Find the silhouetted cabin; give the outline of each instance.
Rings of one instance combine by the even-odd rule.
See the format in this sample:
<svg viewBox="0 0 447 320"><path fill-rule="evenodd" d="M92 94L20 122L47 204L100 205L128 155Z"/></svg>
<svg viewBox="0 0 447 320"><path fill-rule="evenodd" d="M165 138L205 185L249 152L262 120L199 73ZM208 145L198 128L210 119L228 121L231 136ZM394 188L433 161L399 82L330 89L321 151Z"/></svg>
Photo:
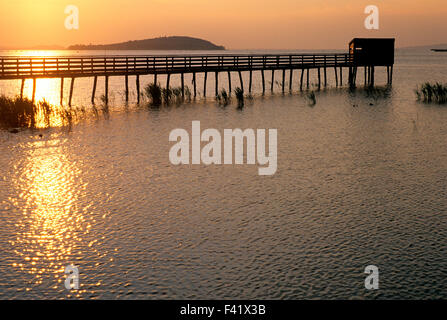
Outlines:
<svg viewBox="0 0 447 320"><path fill-rule="evenodd" d="M351 57L353 63L357 66L390 66L394 64L394 60L395 38L354 38L349 45L349 50Z"/></svg>

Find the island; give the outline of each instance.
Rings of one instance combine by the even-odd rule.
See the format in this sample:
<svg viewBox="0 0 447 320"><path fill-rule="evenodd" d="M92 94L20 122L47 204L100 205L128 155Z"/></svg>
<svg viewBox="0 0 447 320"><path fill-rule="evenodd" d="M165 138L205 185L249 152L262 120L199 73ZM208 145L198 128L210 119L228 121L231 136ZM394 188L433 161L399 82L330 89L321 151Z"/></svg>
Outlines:
<svg viewBox="0 0 447 320"><path fill-rule="evenodd" d="M69 50L225 50L225 47L216 45L209 41L197 38L182 36L171 36L169 37L163 37L141 40L137 40L112 44L96 45L92 44L86 45L73 45L66 48Z"/></svg>

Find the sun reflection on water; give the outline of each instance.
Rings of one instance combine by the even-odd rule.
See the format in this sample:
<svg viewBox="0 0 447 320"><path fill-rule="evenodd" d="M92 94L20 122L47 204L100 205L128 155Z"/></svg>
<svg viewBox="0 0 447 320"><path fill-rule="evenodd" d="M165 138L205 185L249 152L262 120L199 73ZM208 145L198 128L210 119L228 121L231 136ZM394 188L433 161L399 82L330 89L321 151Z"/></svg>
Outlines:
<svg viewBox="0 0 447 320"><path fill-rule="evenodd" d="M67 158L59 140L33 142L28 148L29 152L25 168L17 180L17 189L22 191L15 202L17 206L23 208L23 215L16 226L17 230L17 238L11 242L15 249L16 254L20 257L21 262L12 264L22 271L34 275L35 283L28 284L27 291L39 285L47 278L54 276L52 283L59 289L64 278L64 268L73 256L74 251L79 253L85 235L89 232L91 225L77 205L79 196L86 186L79 180L80 171L75 164Z"/></svg>

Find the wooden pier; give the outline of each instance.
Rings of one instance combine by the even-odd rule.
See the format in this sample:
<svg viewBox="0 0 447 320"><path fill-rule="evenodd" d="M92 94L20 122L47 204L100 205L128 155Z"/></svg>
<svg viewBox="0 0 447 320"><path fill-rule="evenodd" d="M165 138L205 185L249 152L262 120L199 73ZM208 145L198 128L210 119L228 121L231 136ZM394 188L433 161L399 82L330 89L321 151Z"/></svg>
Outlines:
<svg viewBox="0 0 447 320"><path fill-rule="evenodd" d="M63 98L64 79L71 79L70 88L69 105L71 105L74 84L77 77L93 77L92 103L94 104L98 77L105 77L105 102L108 102L109 82L109 77L114 76L124 77L126 102L129 98L129 76L135 76L138 101L140 100L140 75L154 75L154 82L157 82L157 75L167 75L166 87L169 88L171 75L180 75L182 92L184 96L184 74L192 74L194 98L197 94L196 73L204 73L203 93L205 97L208 74L214 74L216 79L215 94L218 94L218 74L224 72L228 74L228 88L231 93L231 72L237 72L239 76L240 88L244 90L242 72L249 72L248 92L252 92L252 72L260 72L262 81L262 94L266 92L265 71L271 71L271 92L274 88L275 71L281 71L281 91L285 91L286 70L289 72L289 91L293 89L293 71L298 69L301 73L300 77L299 90L303 90L304 84L308 90L310 86L309 74L311 70L316 70L318 77L318 87L327 86L327 73L334 71L336 86L343 86L343 70L348 69L348 82L349 86L355 86L357 66L351 53L336 53L332 54L304 54L250 55L194 55L182 56L178 55L164 56L94 56L24 57L8 56L0 57L0 80L7 80L18 79L22 80L21 91L23 97L24 80L33 79L33 102L38 78L61 78L61 105ZM365 78L368 72L369 85L374 83L374 66L368 66L365 70ZM388 85L392 80L392 69L388 74Z"/></svg>

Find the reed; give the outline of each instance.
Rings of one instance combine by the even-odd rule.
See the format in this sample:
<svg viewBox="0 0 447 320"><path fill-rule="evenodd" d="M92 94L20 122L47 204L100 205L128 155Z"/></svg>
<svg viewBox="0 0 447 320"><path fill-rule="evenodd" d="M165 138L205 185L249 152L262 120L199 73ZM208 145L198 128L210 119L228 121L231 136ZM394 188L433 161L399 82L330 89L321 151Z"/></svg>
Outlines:
<svg viewBox="0 0 447 320"><path fill-rule="evenodd" d="M154 83L150 83L145 87L144 91L146 95L150 102L150 105L155 106L160 106L162 103L162 92L161 88L158 84Z"/></svg>
<svg viewBox="0 0 447 320"><path fill-rule="evenodd" d="M220 93L219 93L217 97L218 103L224 106L226 106L230 103L231 99L226 90L224 89L222 89Z"/></svg>
<svg viewBox="0 0 447 320"><path fill-rule="evenodd" d="M427 103L434 103L443 104L447 103L447 86L440 83L433 84L426 82L416 89L415 91L418 100Z"/></svg>
<svg viewBox="0 0 447 320"><path fill-rule="evenodd" d="M3 95L0 98L0 125L4 127L13 128L25 127L28 128L35 128L35 117L37 106L30 100L25 98L21 99L20 97L10 98Z"/></svg>
<svg viewBox="0 0 447 320"><path fill-rule="evenodd" d="M309 100L309 104L313 106L314 105L316 104L316 97L314 91L311 91L311 92L307 94L307 99Z"/></svg>
<svg viewBox="0 0 447 320"><path fill-rule="evenodd" d="M238 104L238 108L243 108L245 103L244 98L244 92L241 88L237 87L235 90L235 94Z"/></svg>

